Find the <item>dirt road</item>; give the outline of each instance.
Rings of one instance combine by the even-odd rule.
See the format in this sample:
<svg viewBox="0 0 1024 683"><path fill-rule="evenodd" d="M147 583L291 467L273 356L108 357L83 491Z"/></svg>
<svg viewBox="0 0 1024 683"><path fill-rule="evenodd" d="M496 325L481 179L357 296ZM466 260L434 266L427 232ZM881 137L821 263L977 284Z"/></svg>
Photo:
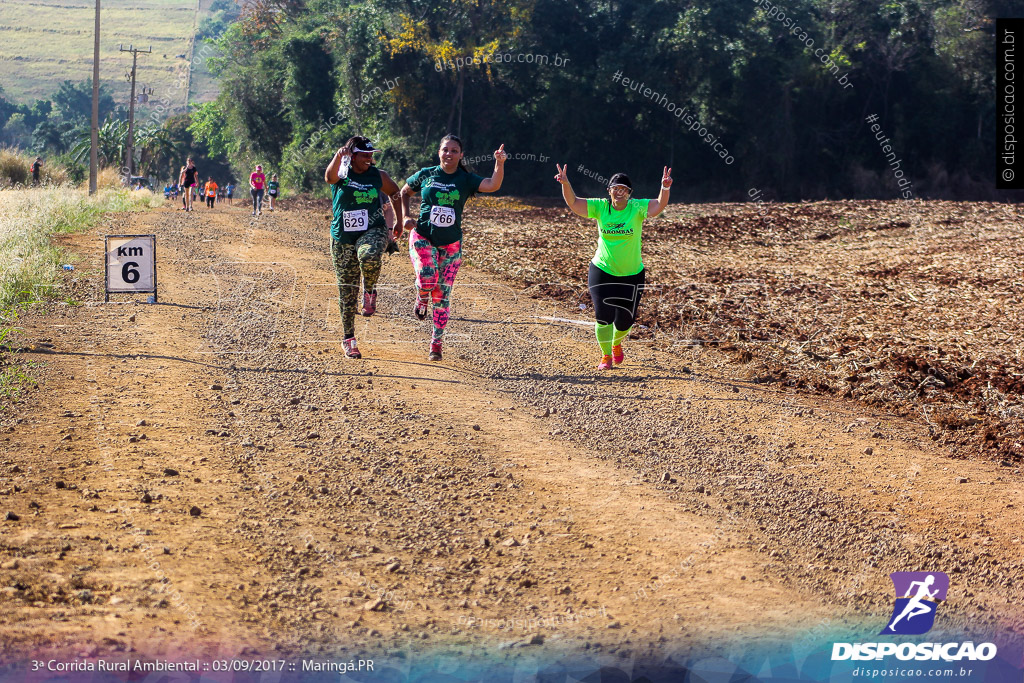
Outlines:
<svg viewBox="0 0 1024 683"><path fill-rule="evenodd" d="M892 609L891 571L934 570L949 573L952 586L935 628L1024 633L1020 512L1024 504L1020 470L950 458L920 426L850 402L817 398L740 381L727 357L707 348L674 355L633 343L623 368L599 375L587 313L521 295L514 286L467 265L458 278L444 362L427 362L428 323L412 318L411 264L402 252L385 263L378 314L356 322L362 361L345 360L322 211L283 211L254 220L240 207L184 214L169 209L115 218L67 243L82 258L68 283L80 306L62 304L24 320L22 340L52 344L55 353L37 356L40 387L3 419L0 461L0 651L9 657L33 652L221 655L445 648L506 656L549 651L613 653L625 657L761 637L781 639L838 629L877 634ZM102 303L102 234L157 234L161 303Z"/></svg>

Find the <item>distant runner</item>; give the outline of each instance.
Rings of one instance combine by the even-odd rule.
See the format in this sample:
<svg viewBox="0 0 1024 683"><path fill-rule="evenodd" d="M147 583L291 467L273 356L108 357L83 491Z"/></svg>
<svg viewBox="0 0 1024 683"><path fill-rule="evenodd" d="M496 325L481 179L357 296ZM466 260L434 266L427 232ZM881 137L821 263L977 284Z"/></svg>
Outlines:
<svg viewBox="0 0 1024 683"><path fill-rule="evenodd" d="M390 240L390 231L386 225L382 203L383 197L390 197L396 216L400 206L397 200L399 188L387 173L376 168L372 157L376 149L366 137L356 136L351 138L337 151L325 171L324 179L331 185L333 220L331 224L331 253L339 289L339 304L343 326L343 347L347 358L362 358L355 339L355 316L361 275L364 290L361 314L368 317L374 314L377 294L375 288L381 269L381 258Z"/></svg>
<svg viewBox="0 0 1024 683"><path fill-rule="evenodd" d="M33 185L39 185L40 183L41 168L43 164L41 157L37 156L31 166L32 182Z"/></svg>
<svg viewBox="0 0 1024 683"><path fill-rule="evenodd" d="M655 217L663 211L669 200L669 191L672 184L671 168L664 167L660 192L657 200L629 199L633 189L630 179L623 173L617 173L610 178L608 189L610 199L583 199L576 196L568 180L564 164L560 169L556 163L557 174L554 179L562 185L563 199L573 212L584 217L597 219L599 231L597 250L589 266L588 286L595 310L595 332L602 354L598 369L607 370L624 361L621 345L633 326L645 283L645 270L641 258L641 230L644 219Z"/></svg>
<svg viewBox="0 0 1024 683"><path fill-rule="evenodd" d="M177 186L181 191L182 200L183 206L178 210L188 210L188 200L187 196L190 192L189 188L184 188L186 165L180 168Z"/></svg>
<svg viewBox="0 0 1024 683"><path fill-rule="evenodd" d="M275 207L275 201L278 196L279 190L278 174L273 174L267 185L267 192L269 204L269 209L273 211Z"/></svg>
<svg viewBox="0 0 1024 683"><path fill-rule="evenodd" d="M213 208L216 200L218 187L217 183L210 176L205 186L206 196L206 201L208 208Z"/></svg>
<svg viewBox="0 0 1024 683"><path fill-rule="evenodd" d="M252 215L257 216L261 215L262 205L262 201L264 194L264 188L266 181L261 165L257 165L249 180L251 190L250 193L252 198L253 208Z"/></svg>
<svg viewBox="0 0 1024 683"><path fill-rule="evenodd" d="M183 180L182 185L185 190L185 211L192 211L193 207L193 192L197 191L199 183L198 178L198 171L192 158L188 158L186 165L183 170Z"/></svg>
<svg viewBox="0 0 1024 683"><path fill-rule="evenodd" d="M234 183L229 181L225 188L226 196L229 205L233 205L233 194L235 187Z"/></svg>

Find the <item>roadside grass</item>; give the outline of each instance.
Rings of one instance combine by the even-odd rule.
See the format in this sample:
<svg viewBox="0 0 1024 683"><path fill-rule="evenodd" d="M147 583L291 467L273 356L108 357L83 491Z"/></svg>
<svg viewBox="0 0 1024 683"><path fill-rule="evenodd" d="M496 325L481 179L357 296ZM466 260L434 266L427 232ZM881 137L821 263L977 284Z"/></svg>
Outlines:
<svg viewBox="0 0 1024 683"><path fill-rule="evenodd" d="M27 362L12 362L0 357L0 414L4 413L17 402L23 392L36 386L37 381L27 372L36 367L37 363Z"/></svg>
<svg viewBox="0 0 1024 683"><path fill-rule="evenodd" d="M52 236L83 231L91 227L107 212L137 211L162 205L163 199L148 191L130 191L122 189L103 189L90 198L87 191L66 185L35 188L0 190L0 411L5 410L34 381L28 372L34 365L19 359L18 354L5 352L13 346L11 339L16 333L18 315L46 299L69 300L60 290L61 265L73 260L68 252L52 242Z"/></svg>
<svg viewBox="0 0 1024 683"><path fill-rule="evenodd" d="M28 185L31 181L31 164L35 158L15 149L0 146L0 187L10 187L20 185ZM54 163L44 163L41 172L41 184L46 185L62 185L67 183L69 179L68 171L62 166Z"/></svg>
<svg viewBox="0 0 1024 683"><path fill-rule="evenodd" d="M64 186L0 191L0 310L7 309L13 304L39 298L38 293L52 290L58 279L61 264L69 261L70 257L64 250L51 242L51 236L81 231L90 227L106 212L132 211L159 206L164 200L149 192L103 189L91 198L86 191Z"/></svg>

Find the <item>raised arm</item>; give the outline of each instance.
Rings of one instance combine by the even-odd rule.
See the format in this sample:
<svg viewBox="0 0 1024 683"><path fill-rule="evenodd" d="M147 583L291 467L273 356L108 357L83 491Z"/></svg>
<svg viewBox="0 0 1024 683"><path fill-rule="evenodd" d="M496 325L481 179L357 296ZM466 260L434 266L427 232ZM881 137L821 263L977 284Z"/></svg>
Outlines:
<svg viewBox="0 0 1024 683"><path fill-rule="evenodd" d="M325 171L324 178L326 183L333 185L337 183L340 178L340 170L343 158L350 153L343 147L338 149Z"/></svg>
<svg viewBox="0 0 1024 683"><path fill-rule="evenodd" d="M669 191L672 184L671 172L671 168L667 167L663 167L663 175L659 195L657 200L650 200L648 210L648 218L653 218L660 214L668 204L669 198Z"/></svg>
<svg viewBox="0 0 1024 683"><path fill-rule="evenodd" d="M558 171L554 179L561 184L563 199L571 210L578 215L587 218L587 200L576 196L567 177L566 169L567 165L562 165L560 168L556 162L556 168Z"/></svg>
<svg viewBox="0 0 1024 683"><path fill-rule="evenodd" d="M503 166L507 156L504 150L504 146L502 143L497 151L494 152L495 164L494 170L491 177L483 180L478 189L481 192L489 193L496 192L501 186L503 179Z"/></svg>

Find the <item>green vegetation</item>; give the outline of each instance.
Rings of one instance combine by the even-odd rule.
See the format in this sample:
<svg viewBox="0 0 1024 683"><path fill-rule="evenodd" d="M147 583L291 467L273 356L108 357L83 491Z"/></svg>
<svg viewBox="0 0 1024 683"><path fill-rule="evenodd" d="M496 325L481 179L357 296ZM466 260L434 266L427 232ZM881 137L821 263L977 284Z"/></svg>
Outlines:
<svg viewBox="0 0 1024 683"><path fill-rule="evenodd" d="M176 116L186 116L185 125L176 126L181 133L187 128L186 104L212 100L217 87L207 68L207 58L218 53L212 43L238 15L239 9L233 0L152 0L140 3L112 0L103 2L101 53L100 142L101 166L122 167L127 143L127 125L130 85L124 77L131 65L131 56L118 50L120 44L153 49L152 53L139 55L135 134L136 174L156 176L157 182L177 178L177 164L189 154L205 153L205 146L194 146L188 134L173 139L168 121ZM62 166L76 183L87 176L93 37L93 3L62 0L41 0L28 4L6 3L0 25L0 62L6 65L0 72L0 144L43 156L45 163ZM227 168L205 162L204 169Z"/></svg>
<svg viewBox="0 0 1024 683"><path fill-rule="evenodd" d="M27 150L44 158L44 176L52 169L60 169L64 177L51 181L60 183L68 179L80 184L87 177L91 139L91 79L77 83L67 80L46 100L39 100L31 107L13 105L0 97L0 123L7 115L7 123L0 128L0 142ZM188 129L191 115L178 114L162 122L137 117L134 131L135 173L139 175L151 175L156 182L176 180L178 167L189 155L201 161L202 167L223 177L229 170L208 152L205 145L195 143ZM99 161L101 168L122 169L127 151L128 135L127 110L114 106L113 100L101 87L100 114L103 120L99 128ZM27 183L27 167L19 162L6 167L0 155L0 184Z"/></svg>
<svg viewBox="0 0 1024 683"><path fill-rule="evenodd" d="M33 304L45 299L63 300L71 306L79 303L59 292L59 274L63 273L61 264L70 262L70 255L52 242L52 235L82 231L92 226L104 213L114 211L132 211L158 206L163 200L147 191L132 192L121 189L103 189L91 198L86 191L65 185L0 191L0 410L4 410L17 399L22 392L36 383L30 373L35 364L19 360L17 354L4 353L16 329L17 316ZM7 152L0 152L0 163L7 156L14 156Z"/></svg>
<svg viewBox="0 0 1024 683"><path fill-rule="evenodd" d="M252 4L217 42L222 56L210 62L221 89L216 102L205 107L191 131L211 147L225 151L239 172L258 162L281 171L288 186L322 190L322 170L334 150L351 134L367 134L387 151L380 163L397 177L433 160L438 139L448 131L462 134L468 156L487 155L502 142L510 153L535 154L534 160L511 161L504 186L507 192L553 194L554 161L570 163L570 176L582 192L598 192L601 184L574 171L580 164L604 178L619 170L633 174L641 194L655 193L662 165L674 166L677 199L746 198L748 188L761 188L771 200L843 196L901 197L865 116L876 113L914 184L915 195L974 196L990 192L994 141L994 17L1012 15L1011 2L994 0L908 0L904 2L789 0L780 3L788 25L766 0L607 2L432 0L265 0ZM706 140L667 107L670 102L708 132ZM612 78L616 72L642 86L630 88ZM483 159L475 168L488 173L492 163ZM735 160L725 164L715 143Z"/></svg>
<svg viewBox="0 0 1024 683"><path fill-rule="evenodd" d="M24 301L19 303L0 308L0 412L6 411L11 404L15 403L24 391L36 385L36 380L27 372L37 366L33 362L23 361L15 354L6 353L8 338L19 329L15 325L18 314L33 302Z"/></svg>
<svg viewBox="0 0 1024 683"><path fill-rule="evenodd" d="M0 355L0 411L6 410L10 404L16 402L22 393L27 389L36 385L36 381L26 371L36 367L36 363L9 363Z"/></svg>
<svg viewBox="0 0 1024 683"><path fill-rule="evenodd" d="M139 210L162 203L163 199L148 192L105 189L91 197L83 190L64 186L0 191L0 310L8 310L17 303L57 295L55 288L62 263L67 263L68 255L50 240L53 234L77 232L89 228L106 212Z"/></svg>

